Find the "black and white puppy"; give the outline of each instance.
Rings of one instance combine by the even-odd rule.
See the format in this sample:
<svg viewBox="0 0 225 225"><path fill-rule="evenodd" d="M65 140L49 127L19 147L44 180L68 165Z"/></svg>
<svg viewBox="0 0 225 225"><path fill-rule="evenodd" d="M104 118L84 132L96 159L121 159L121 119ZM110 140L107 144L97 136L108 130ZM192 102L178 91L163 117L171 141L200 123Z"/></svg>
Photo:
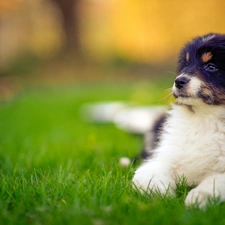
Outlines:
<svg viewBox="0 0 225 225"><path fill-rule="evenodd" d="M225 35L217 34L208 34L204 36L195 38L184 47L181 51L179 60L178 73L173 86L172 91L176 101L172 108L167 114L167 118L161 133L159 142L153 151L152 155L136 170L133 179L134 186L142 191L165 194L175 195L177 178L185 176L187 180L187 184L191 186L196 185L188 194L184 203L188 206L197 204L200 208L204 208L207 204L209 199L217 199L221 202L225 201Z"/></svg>

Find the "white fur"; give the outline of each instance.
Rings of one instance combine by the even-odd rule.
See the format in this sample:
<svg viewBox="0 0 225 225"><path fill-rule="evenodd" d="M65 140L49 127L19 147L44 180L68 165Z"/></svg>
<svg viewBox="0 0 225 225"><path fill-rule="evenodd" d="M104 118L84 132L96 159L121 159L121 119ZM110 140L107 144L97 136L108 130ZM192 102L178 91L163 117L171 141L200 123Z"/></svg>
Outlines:
<svg viewBox="0 0 225 225"><path fill-rule="evenodd" d="M211 34L211 35L204 36L202 39L205 43L206 42L215 37L215 34Z"/></svg>
<svg viewBox="0 0 225 225"><path fill-rule="evenodd" d="M174 105L168 113L169 115L168 120L161 138L161 142L155 150L154 156L141 165L136 171L133 180L134 185L140 190L145 191L159 192L162 194L167 194L174 195L176 190L176 178L186 176L187 184L197 186L189 192L184 203L188 206L196 204L203 209L207 204L209 199L214 198L218 198L221 202L225 201L225 106L214 106L205 104L199 99L193 99L189 98L185 99L180 98L180 103L186 103L192 105L192 110L184 105Z"/></svg>
<svg viewBox="0 0 225 225"><path fill-rule="evenodd" d="M183 73L178 76L177 77L177 78L182 77L186 77L190 80L186 86L187 90L187 92L188 92L190 96L196 96L200 89L201 89L202 85L202 81L196 77L193 77L189 78L191 77L187 74ZM176 87L175 82L172 88L173 93L177 94L178 89Z"/></svg>

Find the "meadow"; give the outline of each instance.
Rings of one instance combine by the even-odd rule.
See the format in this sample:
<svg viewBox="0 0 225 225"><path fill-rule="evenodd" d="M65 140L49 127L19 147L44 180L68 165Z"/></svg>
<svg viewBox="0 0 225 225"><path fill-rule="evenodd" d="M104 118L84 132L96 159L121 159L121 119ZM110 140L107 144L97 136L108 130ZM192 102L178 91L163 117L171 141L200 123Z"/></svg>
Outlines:
<svg viewBox="0 0 225 225"><path fill-rule="evenodd" d="M132 189L131 181L136 165L132 165L127 168L119 167L119 158L123 156L134 157L142 147L142 137L133 135L120 130L112 124L93 124L83 121L80 115L80 107L87 102L109 101L113 100L136 101L142 104L167 104L168 100L163 98L163 89L160 83L150 84L102 83L77 84L64 86L29 88L25 89L9 100L0 102L0 223L7 225L33 224L38 225L56 224L99 225L124 225L153 224L158 225L171 224L175 225L182 224L186 225L203 224L225 224L225 204L218 205L213 202L206 210L202 211L194 207L187 209L184 205L184 200L189 188L182 181L178 183L177 197L173 199L159 195L157 196L143 195Z"/></svg>

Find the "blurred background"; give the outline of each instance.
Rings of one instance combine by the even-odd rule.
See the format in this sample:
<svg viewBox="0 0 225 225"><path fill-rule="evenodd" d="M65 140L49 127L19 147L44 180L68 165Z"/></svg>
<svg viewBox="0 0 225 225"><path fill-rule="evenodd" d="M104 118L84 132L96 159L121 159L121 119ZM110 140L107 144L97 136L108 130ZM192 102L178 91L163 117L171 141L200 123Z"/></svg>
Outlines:
<svg viewBox="0 0 225 225"><path fill-rule="evenodd" d="M175 76L177 55L184 43L196 36L211 32L225 33L225 0L189 0L185 1L173 0L86 0L0 0L0 98L7 98L24 85L49 84L55 84L112 80L127 80L162 79Z"/></svg>

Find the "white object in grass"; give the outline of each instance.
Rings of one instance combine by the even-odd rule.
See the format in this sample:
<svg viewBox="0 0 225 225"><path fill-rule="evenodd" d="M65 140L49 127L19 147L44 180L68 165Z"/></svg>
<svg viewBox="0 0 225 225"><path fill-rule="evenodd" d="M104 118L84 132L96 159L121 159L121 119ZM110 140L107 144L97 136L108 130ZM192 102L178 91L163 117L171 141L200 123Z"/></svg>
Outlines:
<svg viewBox="0 0 225 225"><path fill-rule="evenodd" d="M130 165L131 161L128 157L121 157L119 161L119 165L122 167L128 167Z"/></svg>
<svg viewBox="0 0 225 225"><path fill-rule="evenodd" d="M128 132L140 134L143 134L152 129L156 121L167 111L167 107L165 106L151 106L149 107L134 107L126 108L118 112L114 117L114 122L116 126Z"/></svg>
<svg viewBox="0 0 225 225"><path fill-rule="evenodd" d="M106 123L113 122L113 119L116 114L123 109L128 107L131 103L122 102L116 101L112 102L108 102L92 103L88 103L84 105L81 109L81 115L85 120L89 122Z"/></svg>

